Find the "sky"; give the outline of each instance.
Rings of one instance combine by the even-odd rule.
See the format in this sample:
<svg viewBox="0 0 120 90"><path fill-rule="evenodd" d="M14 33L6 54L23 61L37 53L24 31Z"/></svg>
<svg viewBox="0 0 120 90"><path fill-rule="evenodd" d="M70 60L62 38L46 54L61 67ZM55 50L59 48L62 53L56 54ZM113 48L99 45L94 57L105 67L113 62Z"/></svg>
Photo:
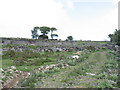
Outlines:
<svg viewBox="0 0 120 90"><path fill-rule="evenodd" d="M115 29L118 29L118 1L120 0L0 0L0 37L11 37L28 38L32 38L31 35L31 30L36 26L40 26L38 27L44 26L53 27L57 28L57 31L53 33L56 33L60 36L56 39L60 39L64 40L69 36L73 36L74 41L75 40L87 40L100 41L104 41L109 40L108 35L109 34L114 33Z"/></svg>

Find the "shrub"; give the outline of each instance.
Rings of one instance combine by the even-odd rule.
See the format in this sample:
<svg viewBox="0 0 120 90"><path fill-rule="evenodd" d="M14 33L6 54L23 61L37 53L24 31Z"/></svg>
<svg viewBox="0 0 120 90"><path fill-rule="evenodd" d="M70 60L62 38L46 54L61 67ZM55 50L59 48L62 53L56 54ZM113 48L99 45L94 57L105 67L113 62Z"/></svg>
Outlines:
<svg viewBox="0 0 120 90"><path fill-rule="evenodd" d="M36 77L37 79L37 75L35 74L31 74L27 79L22 82L21 81L21 86L24 87L35 88L34 82L35 84L37 82Z"/></svg>
<svg viewBox="0 0 120 90"><path fill-rule="evenodd" d="M93 46L87 46L86 49L90 51L95 51L95 47Z"/></svg>
<svg viewBox="0 0 120 90"><path fill-rule="evenodd" d="M73 60L68 60L67 64L71 66L75 66L76 64L77 63Z"/></svg>
<svg viewBox="0 0 120 90"><path fill-rule="evenodd" d="M30 45L26 47L33 49L37 49L38 46L32 45Z"/></svg>
<svg viewBox="0 0 120 90"><path fill-rule="evenodd" d="M19 57L14 60L14 64L17 65L21 66L22 65L23 65L26 59L23 57L21 56Z"/></svg>
<svg viewBox="0 0 120 90"><path fill-rule="evenodd" d="M118 74L111 74L108 79L115 81L119 80L118 79Z"/></svg>
<svg viewBox="0 0 120 90"><path fill-rule="evenodd" d="M104 80L102 81L98 84L96 88L113 88L113 85Z"/></svg>
<svg viewBox="0 0 120 90"><path fill-rule="evenodd" d="M108 77L106 73L104 72L102 73L101 73L95 76L96 77L99 79L104 79Z"/></svg>
<svg viewBox="0 0 120 90"><path fill-rule="evenodd" d="M68 74L72 76L73 76L86 75L86 71L87 73L88 71L87 67L83 66L80 67L76 69L74 69L74 71L70 73Z"/></svg>
<svg viewBox="0 0 120 90"><path fill-rule="evenodd" d="M7 50L9 51L4 51L3 54L2 58L4 59L8 58L12 58L12 60L15 56L15 54L16 52L12 50Z"/></svg>

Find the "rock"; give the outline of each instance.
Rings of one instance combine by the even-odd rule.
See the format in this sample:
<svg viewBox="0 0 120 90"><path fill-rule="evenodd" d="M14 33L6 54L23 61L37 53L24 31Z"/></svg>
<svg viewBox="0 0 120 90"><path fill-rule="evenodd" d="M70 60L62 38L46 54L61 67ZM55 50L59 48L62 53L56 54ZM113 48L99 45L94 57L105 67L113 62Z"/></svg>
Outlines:
<svg viewBox="0 0 120 90"><path fill-rule="evenodd" d="M120 61L120 57L116 57L116 60Z"/></svg>
<svg viewBox="0 0 120 90"><path fill-rule="evenodd" d="M77 55L73 55L72 58L75 59L79 59L79 56Z"/></svg>
<svg viewBox="0 0 120 90"><path fill-rule="evenodd" d="M89 73L85 73L88 75L95 76L97 74Z"/></svg>
<svg viewBox="0 0 120 90"><path fill-rule="evenodd" d="M16 67L15 66L11 66L11 69L16 69Z"/></svg>
<svg viewBox="0 0 120 90"><path fill-rule="evenodd" d="M0 71L4 71L1 67L0 70Z"/></svg>
<svg viewBox="0 0 120 90"><path fill-rule="evenodd" d="M109 80L107 81L111 84L117 84L117 83L111 80Z"/></svg>

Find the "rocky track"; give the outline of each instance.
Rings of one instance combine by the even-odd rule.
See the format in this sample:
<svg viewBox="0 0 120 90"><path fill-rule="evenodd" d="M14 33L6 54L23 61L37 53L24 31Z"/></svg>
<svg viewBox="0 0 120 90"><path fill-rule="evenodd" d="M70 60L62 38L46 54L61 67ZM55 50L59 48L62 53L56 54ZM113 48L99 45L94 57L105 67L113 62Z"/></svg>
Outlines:
<svg viewBox="0 0 120 90"><path fill-rule="evenodd" d="M11 80L4 85L3 85L2 89L7 88L12 88L17 87L18 89L17 84L19 84L19 82L28 78L30 74L38 72L44 72L54 69L55 67L59 67L57 66L61 64L51 64L51 65L42 66L29 72L24 72L20 74L16 77ZM64 68L68 66L68 64L62 64L61 63L62 67L64 67Z"/></svg>

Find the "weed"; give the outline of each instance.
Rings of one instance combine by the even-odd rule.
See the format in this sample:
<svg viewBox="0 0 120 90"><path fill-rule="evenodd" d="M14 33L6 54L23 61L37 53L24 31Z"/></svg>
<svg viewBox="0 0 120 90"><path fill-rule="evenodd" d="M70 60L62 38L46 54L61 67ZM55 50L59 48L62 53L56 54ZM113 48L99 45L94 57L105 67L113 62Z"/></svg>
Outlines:
<svg viewBox="0 0 120 90"><path fill-rule="evenodd" d="M113 88L113 85L109 83L105 80L101 81L100 81L96 87L97 88Z"/></svg>
<svg viewBox="0 0 120 90"><path fill-rule="evenodd" d="M35 74L31 74L29 77L22 82L21 83L21 87L25 87L34 88L35 87L34 84L35 83L37 82L36 77L37 79L37 75Z"/></svg>
<svg viewBox="0 0 120 90"><path fill-rule="evenodd" d="M36 49L40 46L31 45L28 45L27 47L32 49Z"/></svg>
<svg viewBox="0 0 120 90"><path fill-rule="evenodd" d="M35 83L37 83L37 81L40 81L42 77L49 76L53 75L55 72L58 72L58 70L54 69L53 70L47 71L43 73L44 72L33 73L26 79L20 82L19 86L23 87L34 88L35 88Z"/></svg>
<svg viewBox="0 0 120 90"><path fill-rule="evenodd" d="M7 45L2 45L2 48L12 48L19 45L14 44L5 44Z"/></svg>
<svg viewBox="0 0 120 90"><path fill-rule="evenodd" d="M73 60L68 60L67 64L71 66L75 66L76 64L77 63Z"/></svg>
<svg viewBox="0 0 120 90"><path fill-rule="evenodd" d="M99 79L103 79L107 78L107 74L104 72L102 73L101 73L95 76L95 77Z"/></svg>
<svg viewBox="0 0 120 90"><path fill-rule="evenodd" d="M14 59L15 55L15 51L11 50L7 50L9 51L4 51L3 54L2 58L4 59L8 59L6 58L10 59L8 58Z"/></svg>
<svg viewBox="0 0 120 90"><path fill-rule="evenodd" d="M108 79L115 81L119 80L118 79L118 74L110 74L109 78Z"/></svg>
<svg viewBox="0 0 120 90"><path fill-rule="evenodd" d="M95 51L95 47L93 46L87 46L86 49L90 51Z"/></svg>

